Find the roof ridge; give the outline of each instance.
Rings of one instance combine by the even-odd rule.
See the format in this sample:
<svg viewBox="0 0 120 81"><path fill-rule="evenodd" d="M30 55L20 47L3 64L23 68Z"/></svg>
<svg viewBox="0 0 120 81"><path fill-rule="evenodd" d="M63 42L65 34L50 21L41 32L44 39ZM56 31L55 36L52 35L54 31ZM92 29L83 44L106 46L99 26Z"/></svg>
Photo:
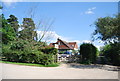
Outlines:
<svg viewBox="0 0 120 81"><path fill-rule="evenodd" d="M67 42L60 39L58 40L60 40L70 48L73 49L73 47L67 43Z"/></svg>

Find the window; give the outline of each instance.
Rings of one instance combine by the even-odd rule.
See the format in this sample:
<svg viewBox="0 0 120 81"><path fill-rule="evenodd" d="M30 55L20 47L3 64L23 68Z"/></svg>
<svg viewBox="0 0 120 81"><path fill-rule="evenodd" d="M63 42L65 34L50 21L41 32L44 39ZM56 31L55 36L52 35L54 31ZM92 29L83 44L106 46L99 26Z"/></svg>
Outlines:
<svg viewBox="0 0 120 81"><path fill-rule="evenodd" d="M58 45L60 45L60 42L58 42Z"/></svg>

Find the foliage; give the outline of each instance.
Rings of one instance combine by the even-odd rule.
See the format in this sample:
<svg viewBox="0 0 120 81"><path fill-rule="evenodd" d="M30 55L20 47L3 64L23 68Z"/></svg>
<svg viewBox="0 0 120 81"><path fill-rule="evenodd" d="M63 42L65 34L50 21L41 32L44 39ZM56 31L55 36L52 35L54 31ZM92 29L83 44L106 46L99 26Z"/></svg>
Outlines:
<svg viewBox="0 0 120 81"><path fill-rule="evenodd" d="M96 63L97 53L97 48L92 44L87 43L83 43L80 47L80 52L82 59L82 63L88 64L92 63Z"/></svg>
<svg viewBox="0 0 120 81"><path fill-rule="evenodd" d="M9 42L14 40L15 38L15 34L14 30L8 23L6 19L5 20L3 13L0 17L0 20L2 20L2 27L0 27L0 31L2 34L2 41L5 45L6 44Z"/></svg>
<svg viewBox="0 0 120 81"><path fill-rule="evenodd" d="M38 49L49 56L53 55L52 56L51 59L52 57L51 61L52 59L54 63L57 63L57 56L58 50L56 48L50 47L45 47Z"/></svg>
<svg viewBox="0 0 120 81"><path fill-rule="evenodd" d="M18 35L18 30L19 26L17 17L16 17L13 15L8 16L11 17L7 19L7 20L10 25L14 30L16 34L17 37Z"/></svg>
<svg viewBox="0 0 120 81"><path fill-rule="evenodd" d="M56 49L51 48L50 50L48 49L44 49L44 52L39 51L41 50L38 51L38 47L34 46L34 43L31 43L25 40L21 40L23 39L14 41L7 45L3 45L2 48L3 46L3 53L2 51L3 56L7 61L18 62L31 63L35 63L39 64L48 65L55 63L54 59L55 61L55 59L53 55L54 55L56 51L54 50ZM48 53L50 54L45 54ZM45 52L46 51L48 52Z"/></svg>
<svg viewBox="0 0 120 81"><path fill-rule="evenodd" d="M44 47L39 50L46 54L51 54L56 55L58 51L56 48L50 47Z"/></svg>
<svg viewBox="0 0 120 81"><path fill-rule="evenodd" d="M98 35L97 38L97 39L101 39L102 41L111 42L111 41L114 42L120 42L120 31L119 33L120 27L120 22L119 24L120 20L120 14L119 14L114 17L108 17L110 16L102 18L98 18L96 22L95 23L96 29L93 34L94 36ZM94 38L96 39L95 36Z"/></svg>
<svg viewBox="0 0 120 81"><path fill-rule="evenodd" d="M73 55L74 54L78 53L78 50L72 50Z"/></svg>
<svg viewBox="0 0 120 81"><path fill-rule="evenodd" d="M28 47L29 48L28 44L29 45L30 45L29 42L21 39L13 41L9 44L11 44L11 48L9 49L14 50L18 50L23 51L25 47Z"/></svg>
<svg viewBox="0 0 120 81"><path fill-rule="evenodd" d="M102 55L106 57L104 58L106 58L108 63L115 65L120 65L120 43L114 43L116 44L111 44L104 46L102 50L101 51Z"/></svg>
<svg viewBox="0 0 120 81"><path fill-rule="evenodd" d="M30 18L23 18L23 25L22 26L23 30L19 32L21 33L20 34L19 38L21 38L25 40L32 40L37 39L37 35L36 31L33 30L35 30L35 26L34 21Z"/></svg>
<svg viewBox="0 0 120 81"><path fill-rule="evenodd" d="M100 52L103 56L102 58L105 64L106 61L108 64L119 65L120 65L120 31L119 33L120 27L120 13L118 14L117 15L113 17L108 17L110 16L102 18L98 18L96 22L95 23L96 29L93 34L94 36L97 36L97 39L101 39L103 42L104 40L106 44L107 42L107 45L106 45L102 48ZM94 38L96 39L95 37ZM106 58L103 58L104 57Z"/></svg>
<svg viewBox="0 0 120 81"><path fill-rule="evenodd" d="M2 22L2 27L0 29L1 34L2 32L2 36L3 36L1 41L3 41L2 44L0 43L2 46L2 58L4 58L4 60L14 62L32 63L35 63L45 65L50 65L57 62L56 59L57 49L53 48L43 48L47 46L48 45L44 42L36 41L37 39L37 34L35 30L35 26L34 21L30 18L23 18L23 23L22 28L23 28L18 34L18 28L21 26L19 26L17 17L16 17L13 15L8 16L10 17L10 18L6 20L4 17L4 15L2 15L1 14L0 19Z"/></svg>

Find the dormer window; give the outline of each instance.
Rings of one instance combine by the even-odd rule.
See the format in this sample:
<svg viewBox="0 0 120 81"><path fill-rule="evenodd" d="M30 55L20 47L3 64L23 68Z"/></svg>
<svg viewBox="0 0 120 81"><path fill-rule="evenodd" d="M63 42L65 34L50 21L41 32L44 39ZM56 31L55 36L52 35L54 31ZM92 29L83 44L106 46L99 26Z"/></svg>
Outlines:
<svg viewBox="0 0 120 81"><path fill-rule="evenodd" d="M58 42L58 45L60 45L60 42Z"/></svg>

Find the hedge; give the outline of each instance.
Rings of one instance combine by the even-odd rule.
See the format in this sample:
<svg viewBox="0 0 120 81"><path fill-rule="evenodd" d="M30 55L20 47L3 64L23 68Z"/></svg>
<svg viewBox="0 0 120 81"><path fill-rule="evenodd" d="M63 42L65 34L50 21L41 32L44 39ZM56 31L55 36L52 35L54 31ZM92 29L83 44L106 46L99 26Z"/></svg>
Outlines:
<svg viewBox="0 0 120 81"><path fill-rule="evenodd" d="M101 51L102 55L105 57L106 61L108 64L112 64L115 65L120 66L120 43L113 43L115 44L111 44L104 46L102 50Z"/></svg>
<svg viewBox="0 0 120 81"><path fill-rule="evenodd" d="M11 44L7 45L3 45L2 48L2 57L6 59L4 60L17 62L30 63L34 63L46 65L53 64L55 62L56 58L54 58L54 54L55 56L57 52L55 51L58 51L54 48L46 48L41 50L41 51L34 47L34 49L32 49L32 45L29 44L29 43L21 41L21 42L20 41L16 42L12 42ZM47 54L48 53L50 54Z"/></svg>
<svg viewBox="0 0 120 81"><path fill-rule="evenodd" d="M87 43L83 43L80 47L80 53L81 55L82 63L87 64L95 63L94 64L96 63L97 55L97 48L92 44Z"/></svg>

